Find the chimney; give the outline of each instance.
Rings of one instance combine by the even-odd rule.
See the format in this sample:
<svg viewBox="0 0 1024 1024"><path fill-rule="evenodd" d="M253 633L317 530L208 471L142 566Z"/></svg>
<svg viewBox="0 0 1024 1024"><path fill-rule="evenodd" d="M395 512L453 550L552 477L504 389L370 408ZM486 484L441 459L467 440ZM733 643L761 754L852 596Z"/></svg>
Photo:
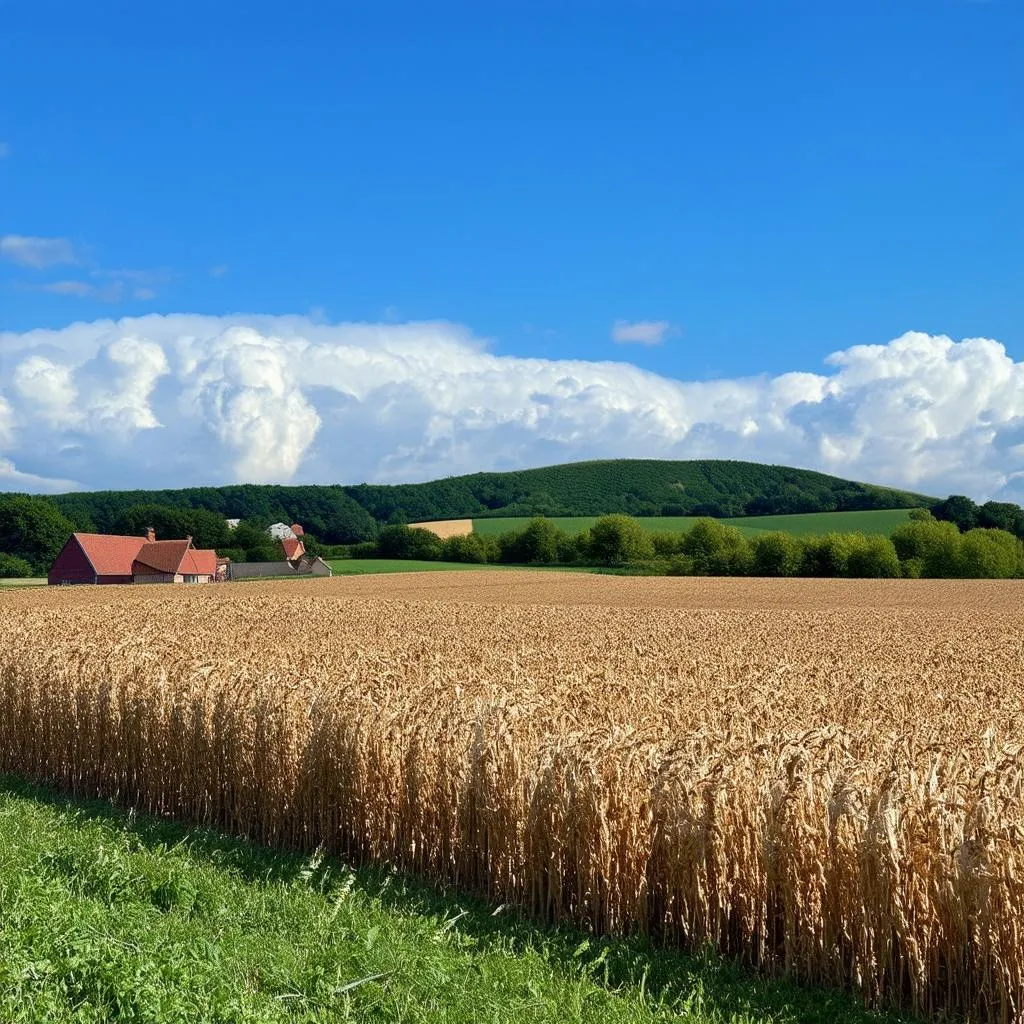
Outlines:
<svg viewBox="0 0 1024 1024"><path fill-rule="evenodd" d="M147 542L154 542L156 538L155 530L153 526L147 526L146 530L144 535Z"/></svg>

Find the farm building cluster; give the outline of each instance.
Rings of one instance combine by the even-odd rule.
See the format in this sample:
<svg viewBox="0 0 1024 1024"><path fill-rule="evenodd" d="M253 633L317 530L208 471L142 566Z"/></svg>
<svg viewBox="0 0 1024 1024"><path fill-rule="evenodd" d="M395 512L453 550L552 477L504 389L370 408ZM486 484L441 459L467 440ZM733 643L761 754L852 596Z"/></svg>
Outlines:
<svg viewBox="0 0 1024 1024"><path fill-rule="evenodd" d="M278 562L250 563L232 563L230 559L220 558L214 550L195 548L191 538L158 540L152 527L141 537L77 532L72 534L57 557L48 574L48 585L169 583L209 583L229 579L252 578L293 574L332 575L324 560L307 555L302 538L305 532L300 525L276 523L267 531L279 542L283 559Z"/></svg>
<svg viewBox="0 0 1024 1024"><path fill-rule="evenodd" d="M272 538L277 541L283 557L281 561L263 562L231 563L228 568L228 578L233 579L246 579L296 575L332 576L331 568L321 558L312 556L307 553L302 539L305 534L303 527L296 523L290 525L280 522L271 525L267 531ZM237 526L238 521L228 520L228 526Z"/></svg>
<svg viewBox="0 0 1024 1024"><path fill-rule="evenodd" d="M138 537L81 533L72 534L48 573L48 583L52 585L74 584L172 583L209 583L226 574L226 560L219 560L214 550L194 548L191 538L158 541L153 530L149 529L144 536Z"/></svg>

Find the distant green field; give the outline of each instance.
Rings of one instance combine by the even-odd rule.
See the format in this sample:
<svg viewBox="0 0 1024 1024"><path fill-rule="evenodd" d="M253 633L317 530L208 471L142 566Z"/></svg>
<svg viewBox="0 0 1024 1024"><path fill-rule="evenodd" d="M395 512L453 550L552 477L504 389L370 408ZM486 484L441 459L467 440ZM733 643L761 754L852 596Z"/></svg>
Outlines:
<svg viewBox="0 0 1024 1024"><path fill-rule="evenodd" d="M821 535L831 532L858 532L868 535L889 535L897 527L908 521L911 510L907 509L802 514L738 518L723 521L750 534L779 530L800 536Z"/></svg>
<svg viewBox="0 0 1024 1024"><path fill-rule="evenodd" d="M382 559L371 558L367 559L343 559L327 560L335 576L392 573L403 572L493 570L536 570L538 566L524 566L500 564L455 563L451 562L420 560ZM577 566L545 567L545 571L590 572L595 571L589 567Z"/></svg>
<svg viewBox="0 0 1024 1024"><path fill-rule="evenodd" d="M859 532L871 535L888 535L898 526L907 521L911 510L905 509L799 514L725 519L720 521L737 528L749 536L779 530L801 536L825 534L831 532ZM696 517L640 517L636 521L652 532L687 531L696 521ZM521 528L529 521L525 518L487 518L473 520L474 531L483 535L495 535ZM555 517L550 520L567 533L578 533L591 526L598 520L596 516L581 517Z"/></svg>
<svg viewBox="0 0 1024 1024"><path fill-rule="evenodd" d="M435 561L367 558L369 559L337 559L327 561L335 575L353 575L448 570L469 570L481 568L505 568L501 566L492 566L463 563L451 563Z"/></svg>

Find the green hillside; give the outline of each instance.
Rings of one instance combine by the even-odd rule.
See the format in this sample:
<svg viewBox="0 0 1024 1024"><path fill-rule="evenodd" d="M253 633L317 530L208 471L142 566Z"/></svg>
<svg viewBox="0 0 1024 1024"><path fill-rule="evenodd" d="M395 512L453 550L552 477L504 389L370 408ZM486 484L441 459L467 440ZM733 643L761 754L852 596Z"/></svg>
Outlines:
<svg viewBox="0 0 1024 1024"><path fill-rule="evenodd" d="M854 482L806 470L733 461L608 460L576 463L505 473L481 473L420 484L400 485L361 485L345 491L380 522L399 517L412 521L452 518L516 517L543 514L551 517L600 515L615 512L637 515L730 517L923 507L936 503L934 498L895 489Z"/></svg>
<svg viewBox="0 0 1024 1024"><path fill-rule="evenodd" d="M889 536L895 528L908 520L911 509L891 509L844 512L807 513L800 514L734 518L727 520L728 525L736 527L748 537L771 531L781 531L798 536L815 536L833 532L844 533L860 532L866 535ZM666 516L638 518L638 524L653 532L680 532L690 529L697 517ZM496 535L522 528L529 519L512 517L473 519L473 531L484 535ZM577 534L593 525L598 520L597 516L556 517L551 520L566 533Z"/></svg>
<svg viewBox="0 0 1024 1024"><path fill-rule="evenodd" d="M82 492L56 496L53 500L76 529L116 532L133 519L128 513L133 507L151 505L213 513L217 516L301 522L313 535L328 543L348 543L372 539L379 524L461 518L479 519L527 516L582 517L618 512L639 516L686 517L700 516L737 517L871 511L932 506L936 499L904 491L849 481L808 470L731 461L605 460L502 473L479 473L418 484L330 486L239 485L168 490Z"/></svg>

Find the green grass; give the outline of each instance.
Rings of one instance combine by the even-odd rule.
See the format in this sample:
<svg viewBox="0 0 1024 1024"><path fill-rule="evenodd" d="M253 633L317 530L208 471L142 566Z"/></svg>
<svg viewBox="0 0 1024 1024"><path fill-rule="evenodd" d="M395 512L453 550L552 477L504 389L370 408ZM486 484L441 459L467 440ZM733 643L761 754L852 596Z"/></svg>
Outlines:
<svg viewBox="0 0 1024 1024"><path fill-rule="evenodd" d="M512 567L501 565L488 565L464 563L454 563L424 560L401 559L368 558L366 559L336 559L327 561L334 575L351 575L448 570L458 571L480 569L506 569Z"/></svg>
<svg viewBox="0 0 1024 1024"><path fill-rule="evenodd" d="M534 927L511 912L474 900L445 896L430 887L386 870L352 870L335 861L270 850L168 822L125 814L101 803L78 803L13 779L0 777L0 1019L11 1024L61 1024L116 1021L134 1024L296 1022L491 1022L645 1024L657 1022L833 1022L854 1024L897 1019L869 1014L845 995L757 979L709 953L694 956L654 949L644 941L589 938L576 930Z"/></svg>
<svg viewBox="0 0 1024 1024"><path fill-rule="evenodd" d="M584 566L527 566L500 564L456 563L439 561L368 558L369 559L341 559L327 560L335 576L408 572L490 570L535 570L542 567L545 571L582 572L593 572L592 568Z"/></svg>
<svg viewBox="0 0 1024 1024"><path fill-rule="evenodd" d="M742 518L722 520L752 534L779 530L799 536L822 535L831 532L847 533L858 532L868 535L878 535L889 536L893 530L909 520L911 509L881 510L800 514Z"/></svg>
<svg viewBox="0 0 1024 1024"><path fill-rule="evenodd" d="M19 587L44 586L48 584L46 577L30 577L28 578L8 578L0 579L0 587L10 587L14 588Z"/></svg>
<svg viewBox="0 0 1024 1024"><path fill-rule="evenodd" d="M723 519L722 522L736 527L750 537L768 531L779 530L801 536L819 535L831 532L858 532L888 536L898 526L907 521L911 510L905 509L818 513ZM696 517L638 517L637 522L652 532L671 532L688 530L696 521ZM523 518L485 518L473 520L473 530L483 535L495 535L521 528L530 520ZM598 520L596 516L578 517L554 517L550 520L564 531L570 533L579 533L593 525Z"/></svg>

